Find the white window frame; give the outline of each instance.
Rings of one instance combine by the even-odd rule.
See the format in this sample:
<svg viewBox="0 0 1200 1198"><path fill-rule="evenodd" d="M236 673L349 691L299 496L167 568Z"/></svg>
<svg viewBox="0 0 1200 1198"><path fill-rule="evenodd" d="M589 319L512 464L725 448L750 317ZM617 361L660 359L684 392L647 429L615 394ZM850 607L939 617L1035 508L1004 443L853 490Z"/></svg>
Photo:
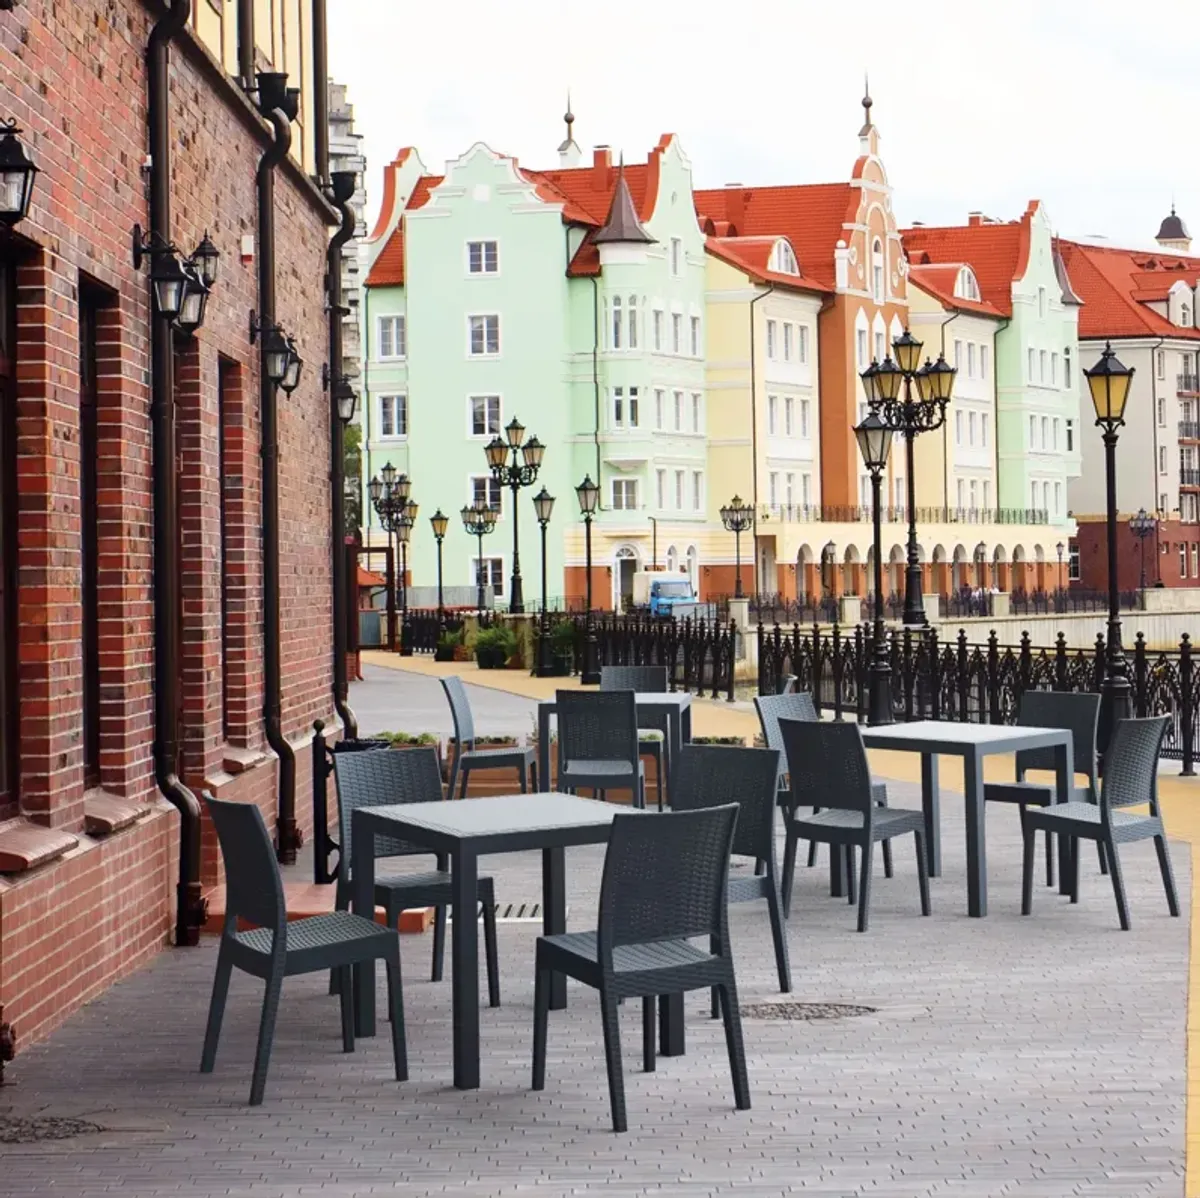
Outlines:
<svg viewBox="0 0 1200 1198"><path fill-rule="evenodd" d="M407 341L406 314L379 315L376 326L377 338L377 360L382 361L404 360L407 355ZM384 355L383 349L384 337L383 330L386 321L391 327L391 337L393 352Z"/></svg>
<svg viewBox="0 0 1200 1198"><path fill-rule="evenodd" d="M480 584L479 573L482 564L484 574L483 585L492 587L493 598L504 598L504 589L506 576L505 561L503 554L486 554L481 558L473 555L469 560L469 575L472 587L478 588Z"/></svg>
<svg viewBox="0 0 1200 1198"><path fill-rule="evenodd" d="M504 510L503 504L504 498L504 488L501 482L488 472L468 475L467 494L467 504L474 504L480 497L485 498L489 507L493 507L499 514L499 518L503 518ZM484 484L481 492L478 483Z"/></svg>
<svg viewBox="0 0 1200 1198"><path fill-rule="evenodd" d="M471 277L495 276L499 274L498 243L497 239L481 239L466 241L466 266L467 274ZM479 248L480 269L474 269L472 259L475 247ZM487 268L487 247L491 247L492 257L492 269Z"/></svg>
<svg viewBox="0 0 1200 1198"><path fill-rule="evenodd" d="M701 321L699 316L695 315L690 315L690 332L691 356L698 358L701 357Z"/></svg>
<svg viewBox="0 0 1200 1198"><path fill-rule="evenodd" d="M662 352L663 348L664 334L664 311L660 307L653 310L653 350L656 352Z"/></svg>
<svg viewBox="0 0 1200 1198"><path fill-rule="evenodd" d="M768 395L767 400L767 429L768 435L773 436L778 435L778 395Z"/></svg>
<svg viewBox="0 0 1200 1198"><path fill-rule="evenodd" d="M671 316L672 344L671 352L676 355L681 355L683 351L683 346L682 313L676 312L672 312Z"/></svg>
<svg viewBox="0 0 1200 1198"><path fill-rule="evenodd" d="M655 429L659 431L665 430L665 389L661 388L654 388L655 410Z"/></svg>
<svg viewBox="0 0 1200 1198"><path fill-rule="evenodd" d="M395 441L406 440L408 436L407 394L403 392L382 394L378 397L377 408L377 435L379 440ZM392 401L392 418L393 430L390 434L383 431L384 420L383 411L385 400ZM404 432L396 431L400 423L404 426ZM403 421L397 419L402 411Z"/></svg>
<svg viewBox="0 0 1200 1198"><path fill-rule="evenodd" d="M809 351L809 326L802 324L797 325L797 362L800 364L807 364Z"/></svg>
<svg viewBox="0 0 1200 1198"><path fill-rule="evenodd" d="M635 476L630 478L612 478L610 482L611 510L618 511L638 511L638 480ZM622 497L618 503L618 493Z"/></svg>
<svg viewBox="0 0 1200 1198"><path fill-rule="evenodd" d="M488 440L502 435L503 415L503 404L502 397L495 393L480 393L467 395L467 434L470 438ZM475 405L477 401L485 401L484 415L484 422L485 431L481 433L475 431ZM486 401L494 400L496 407L495 429L487 427L492 423L489 419Z"/></svg>
<svg viewBox="0 0 1200 1198"><path fill-rule="evenodd" d="M703 395L699 392L693 392L691 396L692 402L692 432L698 434L703 434L704 427Z"/></svg>
<svg viewBox="0 0 1200 1198"><path fill-rule="evenodd" d="M474 313L467 316L467 356L474 359L483 358L495 359L501 355L501 346L500 317L498 313ZM484 349L479 352L474 351L474 335L477 322L485 322L480 325ZM495 321L495 350L488 349L488 321Z"/></svg>
<svg viewBox="0 0 1200 1198"><path fill-rule="evenodd" d="M670 238L670 272L673 277L681 277L683 264L683 246L682 239L677 237Z"/></svg>

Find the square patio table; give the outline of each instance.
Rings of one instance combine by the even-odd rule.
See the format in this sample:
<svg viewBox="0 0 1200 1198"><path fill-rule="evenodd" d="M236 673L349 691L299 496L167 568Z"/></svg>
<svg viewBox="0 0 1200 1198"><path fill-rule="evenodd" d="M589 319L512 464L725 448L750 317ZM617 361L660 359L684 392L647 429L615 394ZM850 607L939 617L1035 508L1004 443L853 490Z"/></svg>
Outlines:
<svg viewBox="0 0 1200 1198"><path fill-rule="evenodd" d="M546 936L566 931L565 847L607 842L613 817L627 808L556 792L452 800L357 808L353 814L352 899L354 911L373 918L375 866L373 836L380 835L398 838L451 858L454 924L452 940L452 1000L454 1085L461 1090L480 1087L477 897L478 858L482 855L539 849L543 852L543 923ZM359 1035L375 1034L375 967L373 962L356 967L354 990ZM682 1033L682 1001L663 1002L660 1020L664 1042L678 1042ZM556 973L551 980L551 1009L566 1007L566 976Z"/></svg>
<svg viewBox="0 0 1200 1198"><path fill-rule="evenodd" d="M692 695L687 692L635 692L635 702L639 715L665 713L668 718L668 752L664 767L669 788L669 763L674 761L683 744L691 741L691 715ZM540 790L547 791L550 785L550 719L557 711L555 699L546 699L538 702L538 774Z"/></svg>
<svg viewBox="0 0 1200 1198"><path fill-rule="evenodd" d="M922 761L922 796L929 870L932 877L941 874L938 755L959 756L963 761L968 885L968 914L974 918L987 915L987 897L983 765L983 757L1029 749L1053 748L1056 778L1056 803L1068 802L1073 781L1073 745L1070 730L927 720L861 729L866 747L920 753Z"/></svg>

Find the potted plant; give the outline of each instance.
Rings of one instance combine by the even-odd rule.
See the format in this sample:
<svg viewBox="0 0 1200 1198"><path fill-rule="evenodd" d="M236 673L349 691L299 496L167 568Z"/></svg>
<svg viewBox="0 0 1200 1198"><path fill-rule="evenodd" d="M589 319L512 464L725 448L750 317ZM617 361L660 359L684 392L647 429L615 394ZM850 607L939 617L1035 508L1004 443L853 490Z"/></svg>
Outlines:
<svg viewBox="0 0 1200 1198"><path fill-rule="evenodd" d="M477 663L481 669L497 669L504 668L517 649L517 640L512 630L501 624L480 631L475 640L475 650Z"/></svg>
<svg viewBox="0 0 1200 1198"><path fill-rule="evenodd" d="M696 745L709 745L745 747L745 738L737 736L698 736L692 738L690 743Z"/></svg>
<svg viewBox="0 0 1200 1198"><path fill-rule="evenodd" d="M550 631L553 664L552 676L568 676L572 671L576 634L574 624L569 621L563 620L555 623Z"/></svg>
<svg viewBox="0 0 1200 1198"><path fill-rule="evenodd" d="M378 734L378 738L388 741L392 749L403 749L426 746L438 746L439 742L437 737L431 733L410 734L405 732L384 731Z"/></svg>
<svg viewBox="0 0 1200 1198"><path fill-rule="evenodd" d="M438 638L435 650L435 661L443 662L457 660L455 651L464 646L464 632L460 629L452 631L448 630L441 633Z"/></svg>

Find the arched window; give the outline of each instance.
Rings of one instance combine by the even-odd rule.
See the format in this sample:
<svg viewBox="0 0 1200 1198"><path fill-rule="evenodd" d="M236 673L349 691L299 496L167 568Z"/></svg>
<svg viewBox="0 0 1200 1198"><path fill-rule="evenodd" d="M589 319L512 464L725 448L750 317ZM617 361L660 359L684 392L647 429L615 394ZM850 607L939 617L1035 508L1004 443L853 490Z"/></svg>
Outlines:
<svg viewBox="0 0 1200 1198"><path fill-rule="evenodd" d="M881 239L875 238L872 249L872 293L876 303L883 303L885 297L884 278L885 264Z"/></svg>
<svg viewBox="0 0 1200 1198"><path fill-rule="evenodd" d="M622 301L620 296L612 296L612 331L611 348L615 350L622 348Z"/></svg>
<svg viewBox="0 0 1200 1198"><path fill-rule="evenodd" d="M699 587L698 564L698 551L697 546L693 544L688 547L686 554L685 570L692 581L693 587L697 593Z"/></svg>
<svg viewBox="0 0 1200 1198"><path fill-rule="evenodd" d="M957 297L977 301L981 298L976 277L969 266L965 266L960 270L954 293Z"/></svg>
<svg viewBox="0 0 1200 1198"><path fill-rule="evenodd" d="M771 268L777 272L793 275L799 275L800 271L797 259L791 245L786 241L782 239L776 242L772 255Z"/></svg>
<svg viewBox="0 0 1200 1198"><path fill-rule="evenodd" d="M1182 327L1191 327L1192 322L1191 317L1191 311L1188 304L1184 303L1181 307L1181 318L1180 323Z"/></svg>
<svg viewBox="0 0 1200 1198"><path fill-rule="evenodd" d="M1047 293L1045 287L1038 287L1038 310L1039 318L1045 319L1047 312Z"/></svg>
<svg viewBox="0 0 1200 1198"><path fill-rule="evenodd" d="M666 567L667 571L674 572L678 571L679 563L679 557L677 547L672 545L667 549L666 556Z"/></svg>

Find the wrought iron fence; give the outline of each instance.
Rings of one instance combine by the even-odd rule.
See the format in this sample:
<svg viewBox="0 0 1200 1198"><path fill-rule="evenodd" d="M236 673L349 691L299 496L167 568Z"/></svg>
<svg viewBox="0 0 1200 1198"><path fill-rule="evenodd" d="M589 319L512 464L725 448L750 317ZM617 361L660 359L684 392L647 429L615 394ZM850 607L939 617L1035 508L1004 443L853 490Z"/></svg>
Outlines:
<svg viewBox="0 0 1200 1198"><path fill-rule="evenodd" d="M804 595L794 599L775 593L761 592L747 597L751 620L763 623L799 623L804 624L816 622L832 623L837 619L839 607L836 598ZM730 614L729 602L732 596L723 594L712 599L716 611L716 618L722 622L728 622Z"/></svg>
<svg viewBox="0 0 1200 1198"><path fill-rule="evenodd" d="M1104 613L1108 611L1108 596L1106 591L1082 588L1057 588L1051 591L1039 590L1029 592L1014 590L1010 596L1010 612L1014 615L1092 613ZM1136 589L1119 592L1119 605L1122 610L1132 610L1139 607L1139 593Z"/></svg>
<svg viewBox="0 0 1200 1198"><path fill-rule="evenodd" d="M1099 691L1104 677L1104 637L1098 634L1094 647L1071 649L1060 632L1053 647L1034 646L1027 631L1017 646L1001 645L994 631L984 643L970 643L964 630L951 640L939 641L935 630L890 629L887 634L891 668L892 713L897 720L939 719L992 723L1012 723L1021 695L1028 690ZM789 673L797 676L796 689L811 692L818 711L830 711L838 719L866 720L868 666L873 648L870 626L857 627L844 634L836 625L830 630L758 626L759 693L779 693ZM1151 651L1139 632L1129 656L1135 715L1171 715L1160 755L1182 761L1184 774L1192 775L1199 750L1200 692L1195 680L1193 646L1185 633L1177 650Z"/></svg>
<svg viewBox="0 0 1200 1198"><path fill-rule="evenodd" d="M408 609L406 622L402 629L402 644L416 653L435 653L440 635L444 632L456 633L463 628L462 616L458 612L444 611L440 618L437 608L429 609ZM483 623L489 622L491 613L483 613Z"/></svg>

